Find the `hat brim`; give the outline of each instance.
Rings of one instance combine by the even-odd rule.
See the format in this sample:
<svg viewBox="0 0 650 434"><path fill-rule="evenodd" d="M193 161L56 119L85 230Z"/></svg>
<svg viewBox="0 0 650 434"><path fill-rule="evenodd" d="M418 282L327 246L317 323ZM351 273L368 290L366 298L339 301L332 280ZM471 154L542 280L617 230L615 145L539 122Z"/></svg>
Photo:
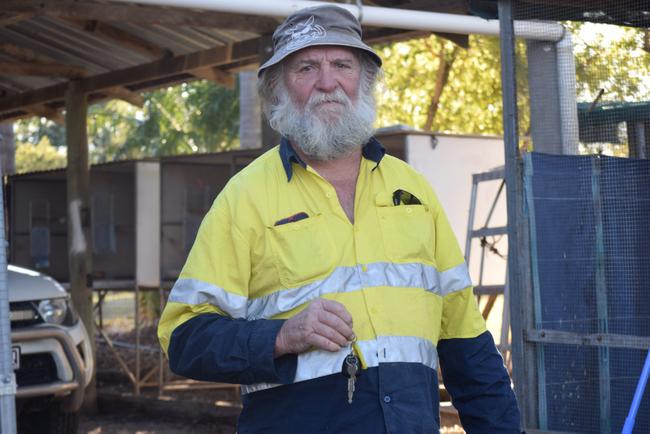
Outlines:
<svg viewBox="0 0 650 434"><path fill-rule="evenodd" d="M368 46L360 41L353 41L351 42L349 37L342 37L328 36L328 37L320 39L316 41L311 41L288 50L284 50L281 52L277 52L268 60L259 67L257 74L258 78L264 70L279 63L287 57L303 49L316 46L339 46L358 49L368 54L373 61L380 67L382 66L382 59Z"/></svg>

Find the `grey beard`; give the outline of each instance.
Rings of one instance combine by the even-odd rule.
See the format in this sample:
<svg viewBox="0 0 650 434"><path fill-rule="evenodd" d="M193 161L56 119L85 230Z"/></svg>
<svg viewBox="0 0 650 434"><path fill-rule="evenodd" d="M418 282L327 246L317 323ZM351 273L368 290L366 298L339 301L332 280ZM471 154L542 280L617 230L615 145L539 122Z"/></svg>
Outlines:
<svg viewBox="0 0 650 434"><path fill-rule="evenodd" d="M373 125L376 113L374 95L370 92L366 93L360 92L357 104L353 104L340 88L330 94L320 93L312 95L304 109L300 110L291 99L283 85L279 85L278 94L279 103L272 108L269 121L272 128L289 138L309 158L320 161L329 161L348 155L363 145L372 137L374 130ZM344 109L336 112L325 109L318 109L318 104L326 101L335 101L343 104Z"/></svg>

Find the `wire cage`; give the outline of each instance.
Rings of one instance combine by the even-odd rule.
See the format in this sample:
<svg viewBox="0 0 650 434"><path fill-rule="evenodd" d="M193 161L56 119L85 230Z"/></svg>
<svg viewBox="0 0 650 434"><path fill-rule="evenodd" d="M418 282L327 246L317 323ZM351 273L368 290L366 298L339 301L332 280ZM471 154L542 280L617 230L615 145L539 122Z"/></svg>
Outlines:
<svg viewBox="0 0 650 434"><path fill-rule="evenodd" d="M643 1L547 1L528 0L509 2L515 31L532 24L548 23L549 28L560 22L565 29L561 39L553 41L526 41L512 57L524 61L512 79L517 85L517 98L510 102L519 113L518 148L523 158L519 181L522 187L518 221L526 237L521 247L526 255L519 268L524 278L516 310L523 312L518 328L523 332L520 365L529 372L517 378L527 428L550 432L603 433L622 432L650 345L650 305L649 292L650 248L650 92L650 3ZM638 408L634 432L650 432L650 391L646 390Z"/></svg>

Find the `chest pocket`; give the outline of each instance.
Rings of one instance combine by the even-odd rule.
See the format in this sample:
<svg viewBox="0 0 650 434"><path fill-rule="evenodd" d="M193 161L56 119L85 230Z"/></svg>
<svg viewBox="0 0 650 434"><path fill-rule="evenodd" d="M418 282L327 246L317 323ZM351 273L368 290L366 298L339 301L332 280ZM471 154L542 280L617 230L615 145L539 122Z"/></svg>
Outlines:
<svg viewBox="0 0 650 434"><path fill-rule="evenodd" d="M416 205L381 206L377 208L386 254L390 260L398 262L410 262L414 261L435 264L435 229L432 214L426 205Z"/></svg>
<svg viewBox="0 0 650 434"><path fill-rule="evenodd" d="M317 280L326 276L333 270L336 260L334 246L326 224L325 218L320 214L312 217L294 222L267 228L267 232L269 236L275 263L281 284L287 287L294 287Z"/></svg>

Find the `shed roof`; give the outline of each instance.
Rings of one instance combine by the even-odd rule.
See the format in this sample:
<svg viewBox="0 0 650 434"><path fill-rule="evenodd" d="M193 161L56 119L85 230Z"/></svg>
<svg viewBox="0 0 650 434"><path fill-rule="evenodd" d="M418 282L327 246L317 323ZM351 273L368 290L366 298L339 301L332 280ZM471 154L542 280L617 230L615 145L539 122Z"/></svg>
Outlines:
<svg viewBox="0 0 650 434"><path fill-rule="evenodd" d="M92 0L3 0L0 4L0 121L36 115L56 118L64 104L64 96L68 80L79 80L91 101L110 98L120 98L136 104L142 100L138 92L205 77L225 85L233 85L233 73L256 66L270 42L270 35L282 19L248 15ZM370 42L412 37L418 33L392 29L365 28L365 39ZM461 12L452 0L441 4L439 9L451 12ZM387 3L401 6L408 2L396 0Z"/></svg>

